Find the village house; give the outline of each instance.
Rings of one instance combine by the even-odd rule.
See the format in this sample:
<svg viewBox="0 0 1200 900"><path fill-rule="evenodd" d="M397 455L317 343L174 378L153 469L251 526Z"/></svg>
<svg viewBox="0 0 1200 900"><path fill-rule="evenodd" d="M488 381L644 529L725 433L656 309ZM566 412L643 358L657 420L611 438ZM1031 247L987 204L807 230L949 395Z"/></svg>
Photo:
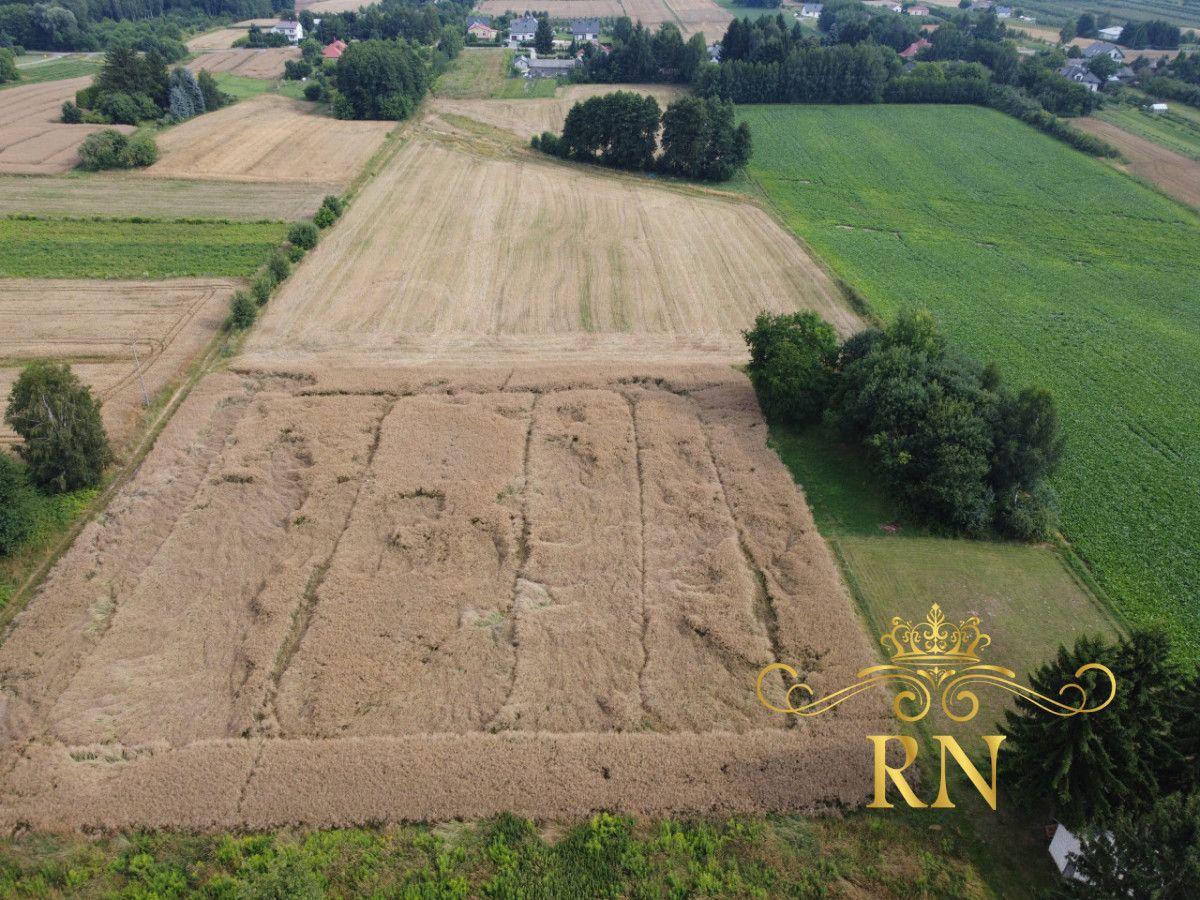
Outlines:
<svg viewBox="0 0 1200 900"><path fill-rule="evenodd" d="M1092 59L1102 55L1107 55L1116 62L1122 62L1126 58L1124 52L1117 46L1108 42L1101 41L1091 44L1082 51L1084 59Z"/></svg>
<svg viewBox="0 0 1200 900"><path fill-rule="evenodd" d="M1093 92L1097 91L1103 83L1101 79L1088 70L1081 60L1071 60L1058 71L1061 76L1073 82L1083 85Z"/></svg>
<svg viewBox="0 0 1200 900"><path fill-rule="evenodd" d="M994 8L994 13L998 19L1007 19L1012 17L1014 13L1013 7L1009 6L999 6Z"/></svg>
<svg viewBox="0 0 1200 900"><path fill-rule="evenodd" d="M322 58L329 60L338 60L349 46L342 39L337 39L324 47L322 51Z"/></svg>
<svg viewBox="0 0 1200 900"><path fill-rule="evenodd" d="M531 51L529 57L521 56L514 61L514 67L524 78L553 78L567 75L581 64L577 58L565 59L539 59L535 51Z"/></svg>
<svg viewBox="0 0 1200 900"><path fill-rule="evenodd" d="M517 42L529 42L534 41L538 24L537 18L531 16L527 16L513 20L510 24L509 31L510 39Z"/></svg>
<svg viewBox="0 0 1200 900"><path fill-rule="evenodd" d="M600 36L600 24L599 20L579 20L571 22L570 29L572 39L576 42L580 43L593 41L597 41Z"/></svg>
<svg viewBox="0 0 1200 900"><path fill-rule="evenodd" d="M468 35L474 36L477 40L489 42L494 41L499 34L498 30L487 24L478 21L470 24L467 29Z"/></svg>
<svg viewBox="0 0 1200 900"><path fill-rule="evenodd" d="M906 15L920 17L929 16L929 7L924 5L914 5L909 7L904 11Z"/></svg>
<svg viewBox="0 0 1200 900"><path fill-rule="evenodd" d="M805 3L801 8L799 15L803 18L819 18L825 6L821 3Z"/></svg>
<svg viewBox="0 0 1200 900"><path fill-rule="evenodd" d="M284 20L278 22L270 27L267 31L272 34L281 34L286 36L291 44L297 44L304 38L304 30L302 25L297 21L290 21Z"/></svg>
<svg viewBox="0 0 1200 900"><path fill-rule="evenodd" d="M903 51L898 55L902 58L907 59L913 59L923 50L933 46L931 42L922 37L911 44Z"/></svg>

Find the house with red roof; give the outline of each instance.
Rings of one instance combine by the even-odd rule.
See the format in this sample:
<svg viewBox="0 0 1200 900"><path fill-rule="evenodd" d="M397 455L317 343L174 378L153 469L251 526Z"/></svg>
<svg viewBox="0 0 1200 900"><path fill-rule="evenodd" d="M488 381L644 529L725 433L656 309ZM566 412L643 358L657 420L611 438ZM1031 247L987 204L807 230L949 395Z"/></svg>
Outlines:
<svg viewBox="0 0 1200 900"><path fill-rule="evenodd" d="M324 47L322 51L322 55L323 59L336 60L340 58L348 46L342 39L337 39Z"/></svg>
<svg viewBox="0 0 1200 900"><path fill-rule="evenodd" d="M922 37L913 43L898 55L905 59L912 59L923 50L933 46L931 42Z"/></svg>

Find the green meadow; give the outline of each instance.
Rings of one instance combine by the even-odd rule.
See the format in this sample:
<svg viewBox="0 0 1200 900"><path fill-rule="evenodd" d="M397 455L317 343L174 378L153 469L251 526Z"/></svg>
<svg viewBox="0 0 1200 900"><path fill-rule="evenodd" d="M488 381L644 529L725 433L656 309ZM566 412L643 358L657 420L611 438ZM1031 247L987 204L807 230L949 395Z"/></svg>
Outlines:
<svg viewBox="0 0 1200 900"><path fill-rule="evenodd" d="M0 277L29 278L136 278L154 279L209 276L250 276L285 238L287 224L271 222L232 222L189 220L144 220L42 219L10 217L0 219Z"/></svg>
<svg viewBox="0 0 1200 900"><path fill-rule="evenodd" d="M1061 499L1063 532L1113 606L1135 625L1167 628L1183 658L1200 659L1200 422L1200 217L1105 165L994 111L977 108L924 106L800 107L741 107L754 133L754 155L748 172L784 219L878 315L887 318L906 306L927 305L960 347L983 359L997 361L1011 384L1038 383L1052 389L1058 400L1069 452L1054 482Z"/></svg>

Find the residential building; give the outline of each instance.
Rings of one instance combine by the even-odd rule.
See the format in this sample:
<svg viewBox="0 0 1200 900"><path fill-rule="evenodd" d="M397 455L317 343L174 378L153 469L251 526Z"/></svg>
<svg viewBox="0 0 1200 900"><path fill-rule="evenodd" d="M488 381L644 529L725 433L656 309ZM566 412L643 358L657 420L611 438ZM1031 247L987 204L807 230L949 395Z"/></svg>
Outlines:
<svg viewBox="0 0 1200 900"><path fill-rule="evenodd" d="M1059 74L1063 77L1078 84L1082 84L1094 93L1104 83L1077 60L1071 60L1059 70Z"/></svg>
<svg viewBox="0 0 1200 900"><path fill-rule="evenodd" d="M325 46L322 51L322 59L336 60L339 59L348 47L347 43L337 38L336 40Z"/></svg>
<svg viewBox="0 0 1200 900"><path fill-rule="evenodd" d="M1014 13L1013 7L1009 6L996 6L993 10L998 19L1007 19L1012 17Z"/></svg>
<svg viewBox="0 0 1200 900"><path fill-rule="evenodd" d="M570 25L570 30L573 40L580 43L594 41L598 40L600 36L600 24L599 20L575 20Z"/></svg>
<svg viewBox="0 0 1200 900"><path fill-rule="evenodd" d="M297 21L289 21L285 20L278 22L267 29L268 33L285 35L291 44L297 44L304 38L304 30L302 25Z"/></svg>
<svg viewBox="0 0 1200 900"><path fill-rule="evenodd" d="M825 6L821 3L805 3L801 8L799 15L803 18L819 18Z"/></svg>
<svg viewBox="0 0 1200 900"><path fill-rule="evenodd" d="M550 78L568 75L571 71L579 66L580 62L578 58L564 59L551 58L547 59L538 59L535 51L528 56L518 57L514 62L514 66L525 78Z"/></svg>
<svg viewBox="0 0 1200 900"><path fill-rule="evenodd" d="M535 38L538 22L537 17L527 16L513 20L510 24L509 31L511 39L518 42L533 41Z"/></svg>
<svg viewBox="0 0 1200 900"><path fill-rule="evenodd" d="M1119 39L1123 30L1123 26L1111 26L1099 30L1098 34L1103 40L1114 42Z"/></svg>
<svg viewBox="0 0 1200 900"><path fill-rule="evenodd" d="M898 55L905 59L913 59L923 50L933 46L931 42L922 37L913 43Z"/></svg>
<svg viewBox="0 0 1200 900"><path fill-rule="evenodd" d="M479 22L474 22L468 26L467 33L474 36L477 40L489 42L494 41L499 33L497 29L493 28L489 25Z"/></svg>
<svg viewBox="0 0 1200 900"><path fill-rule="evenodd" d="M1082 51L1084 59L1093 59L1100 55L1107 55L1116 62L1122 62L1126 58L1124 53L1117 45L1107 42L1101 41L1090 45Z"/></svg>
<svg viewBox="0 0 1200 900"><path fill-rule="evenodd" d="M905 11L905 15L920 17L928 16L930 12L928 6L922 5L914 5L908 7Z"/></svg>

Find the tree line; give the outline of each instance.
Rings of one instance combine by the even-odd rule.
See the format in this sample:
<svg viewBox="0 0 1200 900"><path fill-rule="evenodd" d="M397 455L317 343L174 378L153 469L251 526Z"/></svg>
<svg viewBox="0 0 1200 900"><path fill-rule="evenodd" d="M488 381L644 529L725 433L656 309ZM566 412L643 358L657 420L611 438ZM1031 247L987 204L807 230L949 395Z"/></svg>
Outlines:
<svg viewBox="0 0 1200 900"><path fill-rule="evenodd" d="M90 0L63 0L55 3L0 3L0 46L17 50L56 51L98 51L119 44L132 46L142 51L155 50L171 63L188 55L183 41L186 34L230 21L230 15L238 19L272 15L269 2L255 6L260 11L251 13L209 12L201 6L170 7L144 15L116 5L98 4Z"/></svg>
<svg viewBox="0 0 1200 900"><path fill-rule="evenodd" d="M577 102L567 114L561 136L548 131L531 139L532 148L564 158L635 171L656 171L680 177L716 181L728 180L748 162L752 148L748 124L735 124L733 104L711 98L681 97L662 111L655 97L620 91Z"/></svg>
<svg viewBox="0 0 1200 900"><path fill-rule="evenodd" d="M939 532L974 535L995 534L1023 540L1044 540L1056 526L1056 498L1047 480L1060 463L1064 448L1054 398L1042 388L1009 389L995 366L985 366L955 350L927 311L907 311L885 328L869 328L839 343L831 326L813 313L761 314L744 336L751 352L748 372L768 421L800 426L824 420L864 453L890 493L912 516Z"/></svg>

